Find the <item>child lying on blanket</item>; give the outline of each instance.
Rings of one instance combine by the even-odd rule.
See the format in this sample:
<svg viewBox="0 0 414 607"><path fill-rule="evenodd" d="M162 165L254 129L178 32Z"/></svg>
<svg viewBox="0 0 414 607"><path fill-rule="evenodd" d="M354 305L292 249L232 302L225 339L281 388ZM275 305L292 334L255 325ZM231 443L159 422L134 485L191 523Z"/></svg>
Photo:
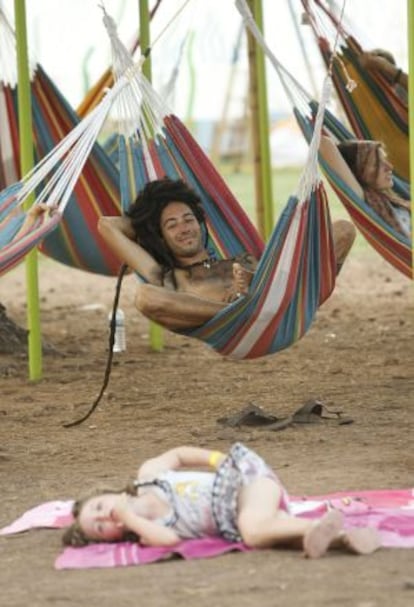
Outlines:
<svg viewBox="0 0 414 607"><path fill-rule="evenodd" d="M63 538L64 544L78 546L93 542L113 542L132 539L151 546L172 546L184 539L220 536L232 541L241 541L253 548L269 548L275 546L301 547L308 558L320 558L330 547L342 547L355 554L368 554L380 547L380 541L375 529L366 527L344 530L342 514L334 510L329 511L316 522L290 515L288 494L276 475L257 454L240 443L235 443L227 455L217 451L185 446L172 449L143 463L132 486L121 492L105 492L76 502L72 511L76 521L66 531Z"/></svg>

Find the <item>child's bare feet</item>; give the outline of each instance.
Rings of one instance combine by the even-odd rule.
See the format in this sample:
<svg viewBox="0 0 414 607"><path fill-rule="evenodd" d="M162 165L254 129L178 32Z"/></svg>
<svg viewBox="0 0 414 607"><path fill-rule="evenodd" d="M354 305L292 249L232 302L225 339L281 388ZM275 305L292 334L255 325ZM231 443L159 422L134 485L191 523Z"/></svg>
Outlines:
<svg viewBox="0 0 414 607"><path fill-rule="evenodd" d="M244 268L240 263L236 262L233 265L233 282L234 290L240 295L246 295L254 274L255 273L251 271Z"/></svg>
<svg viewBox="0 0 414 607"><path fill-rule="evenodd" d="M303 541L303 547L306 558L318 558L324 555L331 545L335 543L340 535L343 525L343 514L337 510L330 510L308 530L304 536Z"/></svg>
<svg viewBox="0 0 414 607"><path fill-rule="evenodd" d="M346 549L355 554L369 554L375 551L381 547L381 540L378 532L376 529L368 527L360 528L355 527L344 531L341 537L342 544Z"/></svg>

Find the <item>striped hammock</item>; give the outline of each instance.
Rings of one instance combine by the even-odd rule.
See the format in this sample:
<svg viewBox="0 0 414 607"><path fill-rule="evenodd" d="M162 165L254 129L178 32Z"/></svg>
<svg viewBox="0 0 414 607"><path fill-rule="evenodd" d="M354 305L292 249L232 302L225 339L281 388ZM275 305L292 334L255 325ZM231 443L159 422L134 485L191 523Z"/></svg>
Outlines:
<svg viewBox="0 0 414 607"><path fill-rule="evenodd" d="M350 34L338 20L328 6L320 0L301 0L326 66L333 60L332 79L343 109L357 138L382 141L386 146L387 154L393 164L396 175L408 182L409 178L409 150L408 105L399 98L390 82L378 71L370 71L360 65L359 58L364 50L354 36ZM333 54L332 45L338 34L340 41L340 50Z"/></svg>
<svg viewBox="0 0 414 607"><path fill-rule="evenodd" d="M228 258L247 251L260 260L247 296L232 303L199 328L181 333L201 339L221 354L235 358L253 358L276 352L291 345L309 329L318 308L329 296L334 288L336 269L327 199L317 171L318 130L315 135L313 149L299 185L298 195L290 198L267 244L263 243L255 228L201 148L178 118L171 113L141 73L135 73L130 86L123 89L116 101L119 109L118 123L124 125L119 137L119 154L122 204L125 209L148 181L166 176L183 179L199 194L206 212L210 251L220 258ZM114 35L115 25L107 15L107 26L112 30L111 39L119 77L132 67L131 58L122 44Z"/></svg>
<svg viewBox="0 0 414 607"><path fill-rule="evenodd" d="M322 168L330 183L349 213L353 221L367 240L380 254L384 258L398 270L409 277L413 278L413 265L411 243L410 238L402 235L387 224L383 220L371 207L343 182L327 163L323 161ZM244 0L237 0L236 3L248 26L270 60L278 75L285 92L291 103L295 117L308 142L313 140L315 117L319 111L319 105L286 68L275 57L258 30L245 14L246 9ZM326 109L323 113L323 127L338 140L342 140L356 138ZM409 200L409 187L404 181L397 178L394 185L395 193Z"/></svg>
<svg viewBox="0 0 414 607"><path fill-rule="evenodd" d="M353 221L365 238L380 255L398 270L409 278L413 278L413 268L411 238L403 235L392 228L362 199L351 189L343 181L325 161L321 160L322 167L332 187L349 213ZM336 137L339 142L355 138L338 119L331 112L325 111L324 128ZM312 136L313 128L313 120L308 116L296 113L297 120L308 142ZM395 193L409 200L409 189L404 181L396 179L394 186ZM317 109L313 104L313 112Z"/></svg>
<svg viewBox="0 0 414 607"><path fill-rule="evenodd" d="M107 275L117 275L119 262L97 231L97 220L100 215L120 215L119 171L98 143L93 147L71 195L71 204L67 209L64 216L51 233L35 239L43 253L64 264L84 270ZM20 157L18 127L17 89L14 33L4 14L0 12L0 191L20 180ZM39 162L79 123L80 119L40 65L32 66L31 91L33 132L35 162ZM13 233L11 226L23 221L24 217L21 213L19 218L15 216L13 221L0 224L0 242L5 246L8 242L8 234ZM13 195L10 200L7 192L1 195L4 202L3 217L6 208L19 204ZM16 259L21 256L17 253L10 258ZM16 250L16 242L11 249Z"/></svg>
<svg viewBox="0 0 414 607"><path fill-rule="evenodd" d="M104 192L105 181L100 184L99 177L103 179L106 175L98 173L98 160L106 158L96 145L96 140L113 104L113 100L119 92L129 81L125 78L118 81L102 100L98 106L73 128L66 135L51 151L42 158L30 173L17 182L4 189L0 194L0 274L10 269L20 262L29 250L43 242L43 248L53 245L53 239L58 229L66 244L67 253L72 253L72 245L76 245L76 260L88 265L86 269L96 271L96 267L91 268L91 260L101 262L100 270L109 270L113 273L119 273L120 261L105 247L99 247L94 240L93 233L96 229L97 218L101 213L114 214L113 207L98 208L94 196ZM23 208L26 202L34 199L34 204L42 203L58 208L53 214L45 214L24 233L19 232L26 217ZM73 239L69 232L72 220L74 224ZM82 248L85 252L85 260L81 259ZM81 211L84 222L78 222ZM86 204L89 197L91 205L89 210ZM99 252L99 258L92 253ZM82 242L75 242L75 237ZM76 267L85 267L80 264Z"/></svg>

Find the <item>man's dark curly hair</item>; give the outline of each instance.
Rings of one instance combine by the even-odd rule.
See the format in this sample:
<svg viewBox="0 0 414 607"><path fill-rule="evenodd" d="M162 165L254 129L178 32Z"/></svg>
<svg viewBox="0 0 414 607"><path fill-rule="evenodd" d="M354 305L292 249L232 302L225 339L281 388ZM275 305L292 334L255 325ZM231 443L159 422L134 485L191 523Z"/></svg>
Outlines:
<svg viewBox="0 0 414 607"><path fill-rule="evenodd" d="M182 202L190 208L200 225L205 226L205 216L200 197L182 179L173 180L166 177L161 179L148 182L126 212L126 216L130 218L136 235L137 242L150 253L159 264L166 268L176 267L176 261L162 238L160 225L162 210L172 202Z"/></svg>

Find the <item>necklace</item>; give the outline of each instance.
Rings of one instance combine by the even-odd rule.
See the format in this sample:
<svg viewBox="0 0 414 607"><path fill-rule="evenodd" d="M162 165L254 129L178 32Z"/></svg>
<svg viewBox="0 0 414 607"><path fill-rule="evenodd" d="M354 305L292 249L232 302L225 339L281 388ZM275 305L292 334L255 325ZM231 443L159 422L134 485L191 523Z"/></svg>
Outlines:
<svg viewBox="0 0 414 607"><path fill-rule="evenodd" d="M213 264L217 262L217 260L215 257L211 256L201 261L195 262L191 264L185 265L180 265L176 266L177 268L182 269L189 269L200 266L206 268L206 269L210 269Z"/></svg>

